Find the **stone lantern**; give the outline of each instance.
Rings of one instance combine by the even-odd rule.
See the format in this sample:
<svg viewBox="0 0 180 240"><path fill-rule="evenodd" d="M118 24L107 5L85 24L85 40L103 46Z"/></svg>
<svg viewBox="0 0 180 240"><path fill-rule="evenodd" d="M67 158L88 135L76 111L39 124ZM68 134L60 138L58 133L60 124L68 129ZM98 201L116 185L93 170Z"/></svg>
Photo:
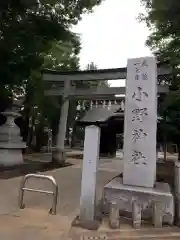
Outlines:
<svg viewBox="0 0 180 240"><path fill-rule="evenodd" d="M19 100L15 99L17 100L13 100L13 105L11 109L7 109L6 111L1 114L6 117L6 123L1 126L0 127L0 166L11 166L23 164L23 162L22 149L26 148L26 146L25 142L23 142L22 138L20 135L20 131L19 127L15 124L15 119L21 116L18 112L20 106L23 100Z"/></svg>

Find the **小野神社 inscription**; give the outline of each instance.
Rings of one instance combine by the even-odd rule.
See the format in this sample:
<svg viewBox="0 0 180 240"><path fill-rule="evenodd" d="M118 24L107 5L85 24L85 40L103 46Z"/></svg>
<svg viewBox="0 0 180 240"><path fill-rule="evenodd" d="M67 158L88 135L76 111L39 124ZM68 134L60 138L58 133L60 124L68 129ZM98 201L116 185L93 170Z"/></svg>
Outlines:
<svg viewBox="0 0 180 240"><path fill-rule="evenodd" d="M144 132L145 131L141 128L139 129L133 129L132 134L132 139L135 143L137 140L145 139L143 138L147 137L148 134Z"/></svg>
<svg viewBox="0 0 180 240"><path fill-rule="evenodd" d="M125 184L148 187L152 187L155 180L156 162L156 140L157 118L157 72L156 59L152 57L146 57L148 58L128 59L127 72L125 109L124 138L124 162L123 183Z"/></svg>

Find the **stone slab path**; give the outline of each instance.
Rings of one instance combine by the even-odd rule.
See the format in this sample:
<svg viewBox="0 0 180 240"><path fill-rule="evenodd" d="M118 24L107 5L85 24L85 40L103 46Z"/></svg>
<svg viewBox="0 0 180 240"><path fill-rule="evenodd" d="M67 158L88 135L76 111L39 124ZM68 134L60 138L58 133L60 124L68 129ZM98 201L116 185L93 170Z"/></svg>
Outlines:
<svg viewBox="0 0 180 240"><path fill-rule="evenodd" d="M92 240L90 239L99 240L119 240L140 239L144 240L155 239L161 240L164 239L171 240L180 239L180 228L176 227L165 227L162 229L156 229L145 226L140 230L135 230L131 228L129 224L123 223L120 230L112 230L108 229L106 222L102 224L98 231L89 231L78 228L72 228L71 223L73 216L66 216L58 215L54 216L48 215L46 211L37 209L26 209L24 210L17 210L8 214L0 215L0 239L5 240L45 240Z"/></svg>
<svg viewBox="0 0 180 240"><path fill-rule="evenodd" d="M0 180L0 239L5 240L52 240L69 240L108 239L112 240L119 239L180 239L180 228L175 227L171 228L167 227L162 229L156 230L148 226L144 226L142 230L133 230L131 226L131 222L126 221L121 223L121 229L118 231L110 230L105 218L98 231L89 231L78 228L72 228L71 224L74 218L78 215L79 211L80 188L81 180L81 169L82 161L69 160L73 165L69 167L57 169L55 170L43 173L45 174L54 176L59 187L59 196L57 208L57 215L53 216L48 213L49 209L51 206L51 196L29 192L25 193L24 203L26 207L22 210L18 210L18 194L21 177L13 178L5 180ZM97 180L97 198L100 198L102 191L104 185L122 171L122 161L111 161L109 160L105 161L101 160ZM51 190L51 186L49 182L36 180L30 180L26 183L28 187Z"/></svg>

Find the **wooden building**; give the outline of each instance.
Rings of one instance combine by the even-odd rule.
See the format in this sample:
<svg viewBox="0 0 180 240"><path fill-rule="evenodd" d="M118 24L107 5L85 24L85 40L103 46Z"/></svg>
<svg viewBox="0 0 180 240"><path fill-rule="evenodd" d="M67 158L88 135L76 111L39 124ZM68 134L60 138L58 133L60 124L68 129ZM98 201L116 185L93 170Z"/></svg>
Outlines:
<svg viewBox="0 0 180 240"><path fill-rule="evenodd" d="M115 106L111 106L111 108L104 107L93 107L87 111L87 112L84 117L77 121L76 122L76 129L79 127L84 127L90 125L94 125L99 126L101 130L100 147L100 155L103 156L113 156L116 154L116 150L120 144L122 148L122 141L121 141L119 136L123 136L124 126L124 112L119 108L121 107L117 105Z"/></svg>

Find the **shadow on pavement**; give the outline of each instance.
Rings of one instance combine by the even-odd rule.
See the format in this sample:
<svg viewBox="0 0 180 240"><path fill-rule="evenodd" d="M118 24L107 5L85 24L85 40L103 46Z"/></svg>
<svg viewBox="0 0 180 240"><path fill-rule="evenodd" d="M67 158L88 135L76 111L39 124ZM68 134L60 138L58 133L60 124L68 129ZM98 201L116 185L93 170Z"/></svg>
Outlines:
<svg viewBox="0 0 180 240"><path fill-rule="evenodd" d="M57 163L53 162L44 163L40 162L35 162L27 160L25 160L23 164L14 166L7 167L3 166L0 166L0 179L7 179L15 177L22 176L26 174L32 173L43 172L53 170L55 169L68 167L72 165L71 163L65 163L61 165Z"/></svg>

